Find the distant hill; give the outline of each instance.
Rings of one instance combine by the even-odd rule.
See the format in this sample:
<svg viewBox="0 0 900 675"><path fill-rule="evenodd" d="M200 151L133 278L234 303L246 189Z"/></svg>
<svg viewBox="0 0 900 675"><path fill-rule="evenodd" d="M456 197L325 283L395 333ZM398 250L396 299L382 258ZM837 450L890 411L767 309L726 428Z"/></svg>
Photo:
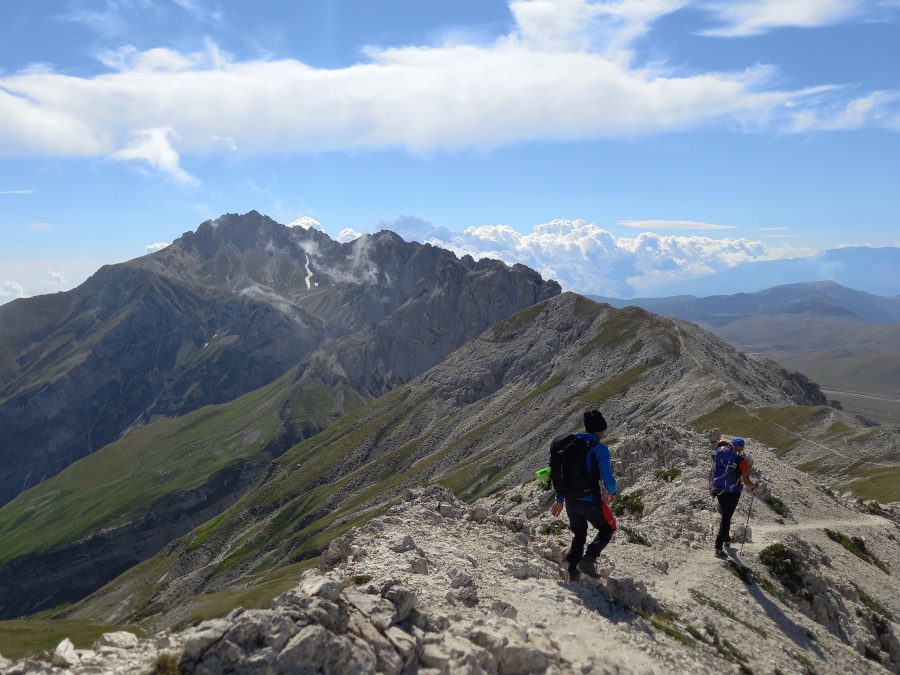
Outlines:
<svg viewBox="0 0 900 675"><path fill-rule="evenodd" d="M799 370L830 391L855 393L887 401L854 397L847 408L892 423L900 422L900 321L900 298L879 296L845 287L832 281L819 281L778 286L754 293L700 297L682 295L664 298L640 298L634 299L594 298L618 307L633 305L661 314L697 323L724 339L749 351L761 353L789 368ZM847 405L839 394L830 394Z"/></svg>
<svg viewBox="0 0 900 675"><path fill-rule="evenodd" d="M847 247L827 251L815 256L745 263L701 278L667 284L664 290L668 297L684 295L700 296L709 294L711 290L721 294L752 293L771 287L803 282L832 280L838 284L876 295L893 296L900 295L900 247L871 248L867 247Z"/></svg>

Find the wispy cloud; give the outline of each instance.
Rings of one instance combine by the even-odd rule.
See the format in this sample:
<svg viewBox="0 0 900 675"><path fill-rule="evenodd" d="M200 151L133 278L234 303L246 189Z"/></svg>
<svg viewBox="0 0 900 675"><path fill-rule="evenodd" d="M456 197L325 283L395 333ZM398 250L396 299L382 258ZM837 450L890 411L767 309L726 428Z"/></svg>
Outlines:
<svg viewBox="0 0 900 675"><path fill-rule="evenodd" d="M651 231L656 230L713 230L734 229L738 226L730 225L717 224L685 220L622 220L617 223L626 227Z"/></svg>
<svg viewBox="0 0 900 675"><path fill-rule="evenodd" d="M780 231L787 230L790 228L784 227L764 227L760 228L757 228L758 231L762 231L766 232L773 231Z"/></svg>
<svg viewBox="0 0 900 675"><path fill-rule="evenodd" d="M197 20L215 27L222 27L225 23L224 14L220 6L211 7L199 0L171 0L178 6Z"/></svg>
<svg viewBox="0 0 900 675"><path fill-rule="evenodd" d="M840 101L827 105L801 110L794 115L790 130L797 133L816 131L829 131L852 130L874 125L890 127L890 117L896 113L893 105L900 97L900 93L883 91L876 91L865 96L846 101Z"/></svg>
<svg viewBox="0 0 900 675"><path fill-rule="evenodd" d="M172 140L178 137L170 127L155 127L137 131L129 145L115 153L114 158L122 160L142 160L155 168L168 174L180 183L195 186L199 183L196 179L181 168L179 155L172 144Z"/></svg>
<svg viewBox="0 0 900 675"><path fill-rule="evenodd" d="M6 190L0 191L0 195L18 195L33 194L35 191L32 189L26 189L22 190Z"/></svg>
<svg viewBox="0 0 900 675"><path fill-rule="evenodd" d="M706 31L707 35L726 37L739 37L757 35L777 28L790 27L812 28L836 23L861 14L867 7L876 4L868 0L730 0L708 4L707 8L714 13L722 26Z"/></svg>
<svg viewBox="0 0 900 675"><path fill-rule="evenodd" d="M30 223L27 227L32 230L47 230L52 228L51 224L44 222L33 222L35 223Z"/></svg>
<svg viewBox="0 0 900 675"><path fill-rule="evenodd" d="M790 234L775 234L771 235L766 235L766 238L773 239L779 239L796 238L796 235Z"/></svg>

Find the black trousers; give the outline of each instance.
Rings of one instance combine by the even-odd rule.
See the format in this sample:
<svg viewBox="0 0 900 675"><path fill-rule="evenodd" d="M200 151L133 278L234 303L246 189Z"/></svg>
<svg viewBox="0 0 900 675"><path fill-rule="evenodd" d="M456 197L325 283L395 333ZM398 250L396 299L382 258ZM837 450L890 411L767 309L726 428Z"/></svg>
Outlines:
<svg viewBox="0 0 900 675"><path fill-rule="evenodd" d="M587 538L588 524L593 525L598 531L597 535L587 547L587 556L598 557L612 537L614 530L608 519L612 519L612 513L608 516L604 513L603 504L598 498L591 502L572 500L566 500L566 511L569 519L570 529L574 534L569 555L567 557L570 567L574 567L584 556L585 543Z"/></svg>
<svg viewBox="0 0 900 675"><path fill-rule="evenodd" d="M721 493L717 496L721 518L718 532L715 543L715 548L719 549L723 548L724 542L731 540L730 533L731 520L737 506L742 492L735 492L733 493Z"/></svg>

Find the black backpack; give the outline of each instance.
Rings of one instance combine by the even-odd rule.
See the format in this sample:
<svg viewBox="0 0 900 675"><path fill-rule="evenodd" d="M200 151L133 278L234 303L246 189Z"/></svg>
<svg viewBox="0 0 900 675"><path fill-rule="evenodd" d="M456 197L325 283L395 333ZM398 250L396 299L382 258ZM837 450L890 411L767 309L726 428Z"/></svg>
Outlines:
<svg viewBox="0 0 900 675"><path fill-rule="evenodd" d="M599 468L592 466L590 472L586 464L586 455L597 442L587 440L573 433L555 438L551 443L550 455L551 481L556 492L566 499L579 499L599 492Z"/></svg>

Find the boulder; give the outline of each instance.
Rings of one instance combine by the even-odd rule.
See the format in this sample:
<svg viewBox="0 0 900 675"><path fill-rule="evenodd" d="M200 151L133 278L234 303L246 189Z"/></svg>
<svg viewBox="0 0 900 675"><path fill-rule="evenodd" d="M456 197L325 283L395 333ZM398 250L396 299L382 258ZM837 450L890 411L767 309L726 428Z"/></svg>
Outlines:
<svg viewBox="0 0 900 675"><path fill-rule="evenodd" d="M103 634L99 642L101 646L113 647L120 649L131 649L137 647L139 643L138 638L132 633L125 631L117 631Z"/></svg>
<svg viewBox="0 0 900 675"><path fill-rule="evenodd" d="M64 638L54 650L52 656L53 665L65 668L76 666L81 662L72 642L68 638Z"/></svg>
<svg viewBox="0 0 900 675"><path fill-rule="evenodd" d="M415 549L415 543L411 536L406 535L393 541L388 546L390 550L396 553L401 553Z"/></svg>

